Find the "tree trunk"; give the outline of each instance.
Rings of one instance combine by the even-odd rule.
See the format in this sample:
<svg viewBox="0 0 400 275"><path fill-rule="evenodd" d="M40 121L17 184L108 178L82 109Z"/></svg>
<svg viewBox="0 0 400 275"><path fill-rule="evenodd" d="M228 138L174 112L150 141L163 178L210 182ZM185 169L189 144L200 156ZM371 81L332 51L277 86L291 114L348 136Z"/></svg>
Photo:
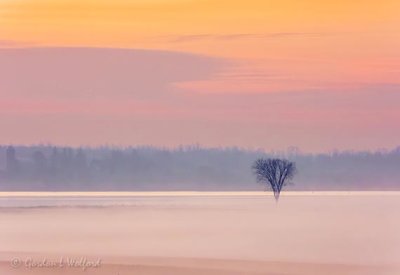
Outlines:
<svg viewBox="0 0 400 275"><path fill-rule="evenodd" d="M274 196L277 203L278 202L280 194L279 192L274 192Z"/></svg>

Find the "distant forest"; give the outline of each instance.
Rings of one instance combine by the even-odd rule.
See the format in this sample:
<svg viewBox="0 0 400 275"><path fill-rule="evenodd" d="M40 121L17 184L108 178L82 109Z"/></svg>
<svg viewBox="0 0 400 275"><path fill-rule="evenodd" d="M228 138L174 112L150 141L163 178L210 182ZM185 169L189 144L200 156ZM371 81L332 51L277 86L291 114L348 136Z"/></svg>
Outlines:
<svg viewBox="0 0 400 275"><path fill-rule="evenodd" d="M286 189L295 190L400 190L400 147L389 151L363 152L335 152L328 154L304 154L295 149L279 153L270 153L259 150L248 150L237 148L202 148L198 146L188 146L175 149L165 149L150 147L129 147L125 148L111 147L82 148L56 147L48 145L38 146L0 146L0 191L105 191L184 190L263 190L265 187L256 182L250 167L258 157L282 157L296 162L298 172L294 179L294 184Z"/></svg>

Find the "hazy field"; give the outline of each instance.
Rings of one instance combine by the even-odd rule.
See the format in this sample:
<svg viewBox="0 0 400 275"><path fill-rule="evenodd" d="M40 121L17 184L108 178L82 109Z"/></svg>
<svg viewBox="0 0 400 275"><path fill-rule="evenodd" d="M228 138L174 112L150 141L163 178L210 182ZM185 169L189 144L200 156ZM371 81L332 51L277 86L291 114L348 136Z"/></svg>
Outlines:
<svg viewBox="0 0 400 275"><path fill-rule="evenodd" d="M27 259L35 263L43 261L52 262L83 257L89 262L101 260L100 267L86 269L85 274L119 275L138 274L172 274L176 275L211 274L356 274L364 275L400 274L400 194L393 192L356 192L285 193L277 205L272 197L263 193L228 193L111 193L108 197L101 193L81 194L28 194L0 193L0 274L83 274L83 269L63 266L43 267L28 267Z"/></svg>

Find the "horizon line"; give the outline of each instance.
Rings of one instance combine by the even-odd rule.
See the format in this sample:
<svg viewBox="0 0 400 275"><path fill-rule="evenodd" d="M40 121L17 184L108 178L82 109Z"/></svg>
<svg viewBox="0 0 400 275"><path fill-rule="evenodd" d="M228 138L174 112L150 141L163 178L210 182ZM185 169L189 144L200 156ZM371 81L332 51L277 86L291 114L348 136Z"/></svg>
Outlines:
<svg viewBox="0 0 400 275"><path fill-rule="evenodd" d="M216 197L220 196L224 197L235 196L245 197L252 196L268 197L273 195L272 191L93 191L95 192L87 191L11 191L3 192L0 192L0 198L8 198L12 197L16 198L21 197L100 197L104 196L113 197L166 197L170 196L175 197L202 197L207 196ZM356 191L282 191L280 196L342 196L355 195L360 196L391 195L400 196L400 191L393 190L391 191L365 191L360 190Z"/></svg>
<svg viewBox="0 0 400 275"><path fill-rule="evenodd" d="M124 145L110 144L86 145L77 145L57 144L49 142L47 143L29 143L23 144L19 143L0 143L0 147L39 147L81 149L99 149L103 148L120 150L135 149L148 149L174 151L190 149L203 150L240 150L250 152L261 152L267 154L284 154L294 152L295 155L333 154L348 153L386 153L400 150L400 144L394 147L390 148L385 147L374 149L339 149L335 148L325 151L317 151L313 152L307 151L303 151L299 146L289 146L285 149L269 149L261 147L247 147L235 145L225 146L222 145L218 146L209 146L198 143L191 143L172 146L161 146L149 144L138 144Z"/></svg>

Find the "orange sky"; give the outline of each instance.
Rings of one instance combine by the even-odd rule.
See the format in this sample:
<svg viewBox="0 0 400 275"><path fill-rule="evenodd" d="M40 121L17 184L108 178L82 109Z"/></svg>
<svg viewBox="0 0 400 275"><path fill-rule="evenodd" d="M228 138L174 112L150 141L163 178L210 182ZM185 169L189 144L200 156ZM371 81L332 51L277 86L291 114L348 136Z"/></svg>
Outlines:
<svg viewBox="0 0 400 275"><path fill-rule="evenodd" d="M293 144L310 151L353 148L366 149L395 146L400 132L393 132L392 125L400 117L392 103L400 91L400 0L324 0L219 0L30 0L0 0L0 48L59 47L83 47L145 49L157 52L165 50L219 59L221 64L208 73L177 80L175 75L169 84L174 87L173 95L159 101L138 102L135 93L129 98L135 106L149 110L143 121L152 120L143 138L122 140L113 136L95 143L115 142L123 144L132 142L173 146L178 144L199 142L205 145L233 145L272 148L284 148ZM196 135L179 138L174 135L165 140L153 139L158 124L153 121L161 110L176 110L176 105L183 106L182 116L189 118L201 133L225 127L232 137L238 131L234 123L247 118L240 125L250 132L242 138L228 138L212 134ZM9 83L8 90L2 89L0 81L0 95L3 103L13 101L16 108L3 109L11 122L27 110L36 110L35 115L42 116L49 110L58 110L59 105L77 104L63 100L56 102L47 95L37 93L28 100ZM90 133L64 141L61 137L36 137L27 130L21 139L21 133L11 133L2 142L16 141L24 143L44 141L77 144L82 137L82 142L91 143ZM267 128L280 121L271 121L271 116L280 118L283 123L276 134L260 133L259 126ZM251 110L255 100L259 95L270 110L269 117L259 123L266 111L261 109ZM119 106L126 106L113 95L104 95L115 101L108 113L111 118ZM279 94L292 110L288 113L284 106L271 105ZM179 126L179 115L172 111L163 114ZM328 104L333 98L337 105L330 105L328 109L322 109L317 105L321 100ZM325 136L338 131L350 133L338 139ZM220 103L220 95L231 98L232 105ZM79 115L79 109L67 108L64 114ZM93 109L90 115L99 118L102 102L97 109ZM331 121L337 130L327 129L324 121ZM200 102L199 109L186 107L192 102ZM380 102L379 108L374 106L372 112L370 102ZM293 132L296 118L301 127ZM350 121L339 120L343 112ZM93 102L108 101L94 96ZM213 119L222 120L216 124L206 122ZM293 92L300 98L288 99ZM365 123L365 117L372 117L371 123ZM377 126L382 134L375 138ZM38 110L44 99L46 107ZM360 134L366 141L358 143ZM328 142L321 142L324 138L333 139ZM50 121L42 128L51 127ZM228 115L218 114L221 110ZM186 68L176 68L177 72Z"/></svg>

